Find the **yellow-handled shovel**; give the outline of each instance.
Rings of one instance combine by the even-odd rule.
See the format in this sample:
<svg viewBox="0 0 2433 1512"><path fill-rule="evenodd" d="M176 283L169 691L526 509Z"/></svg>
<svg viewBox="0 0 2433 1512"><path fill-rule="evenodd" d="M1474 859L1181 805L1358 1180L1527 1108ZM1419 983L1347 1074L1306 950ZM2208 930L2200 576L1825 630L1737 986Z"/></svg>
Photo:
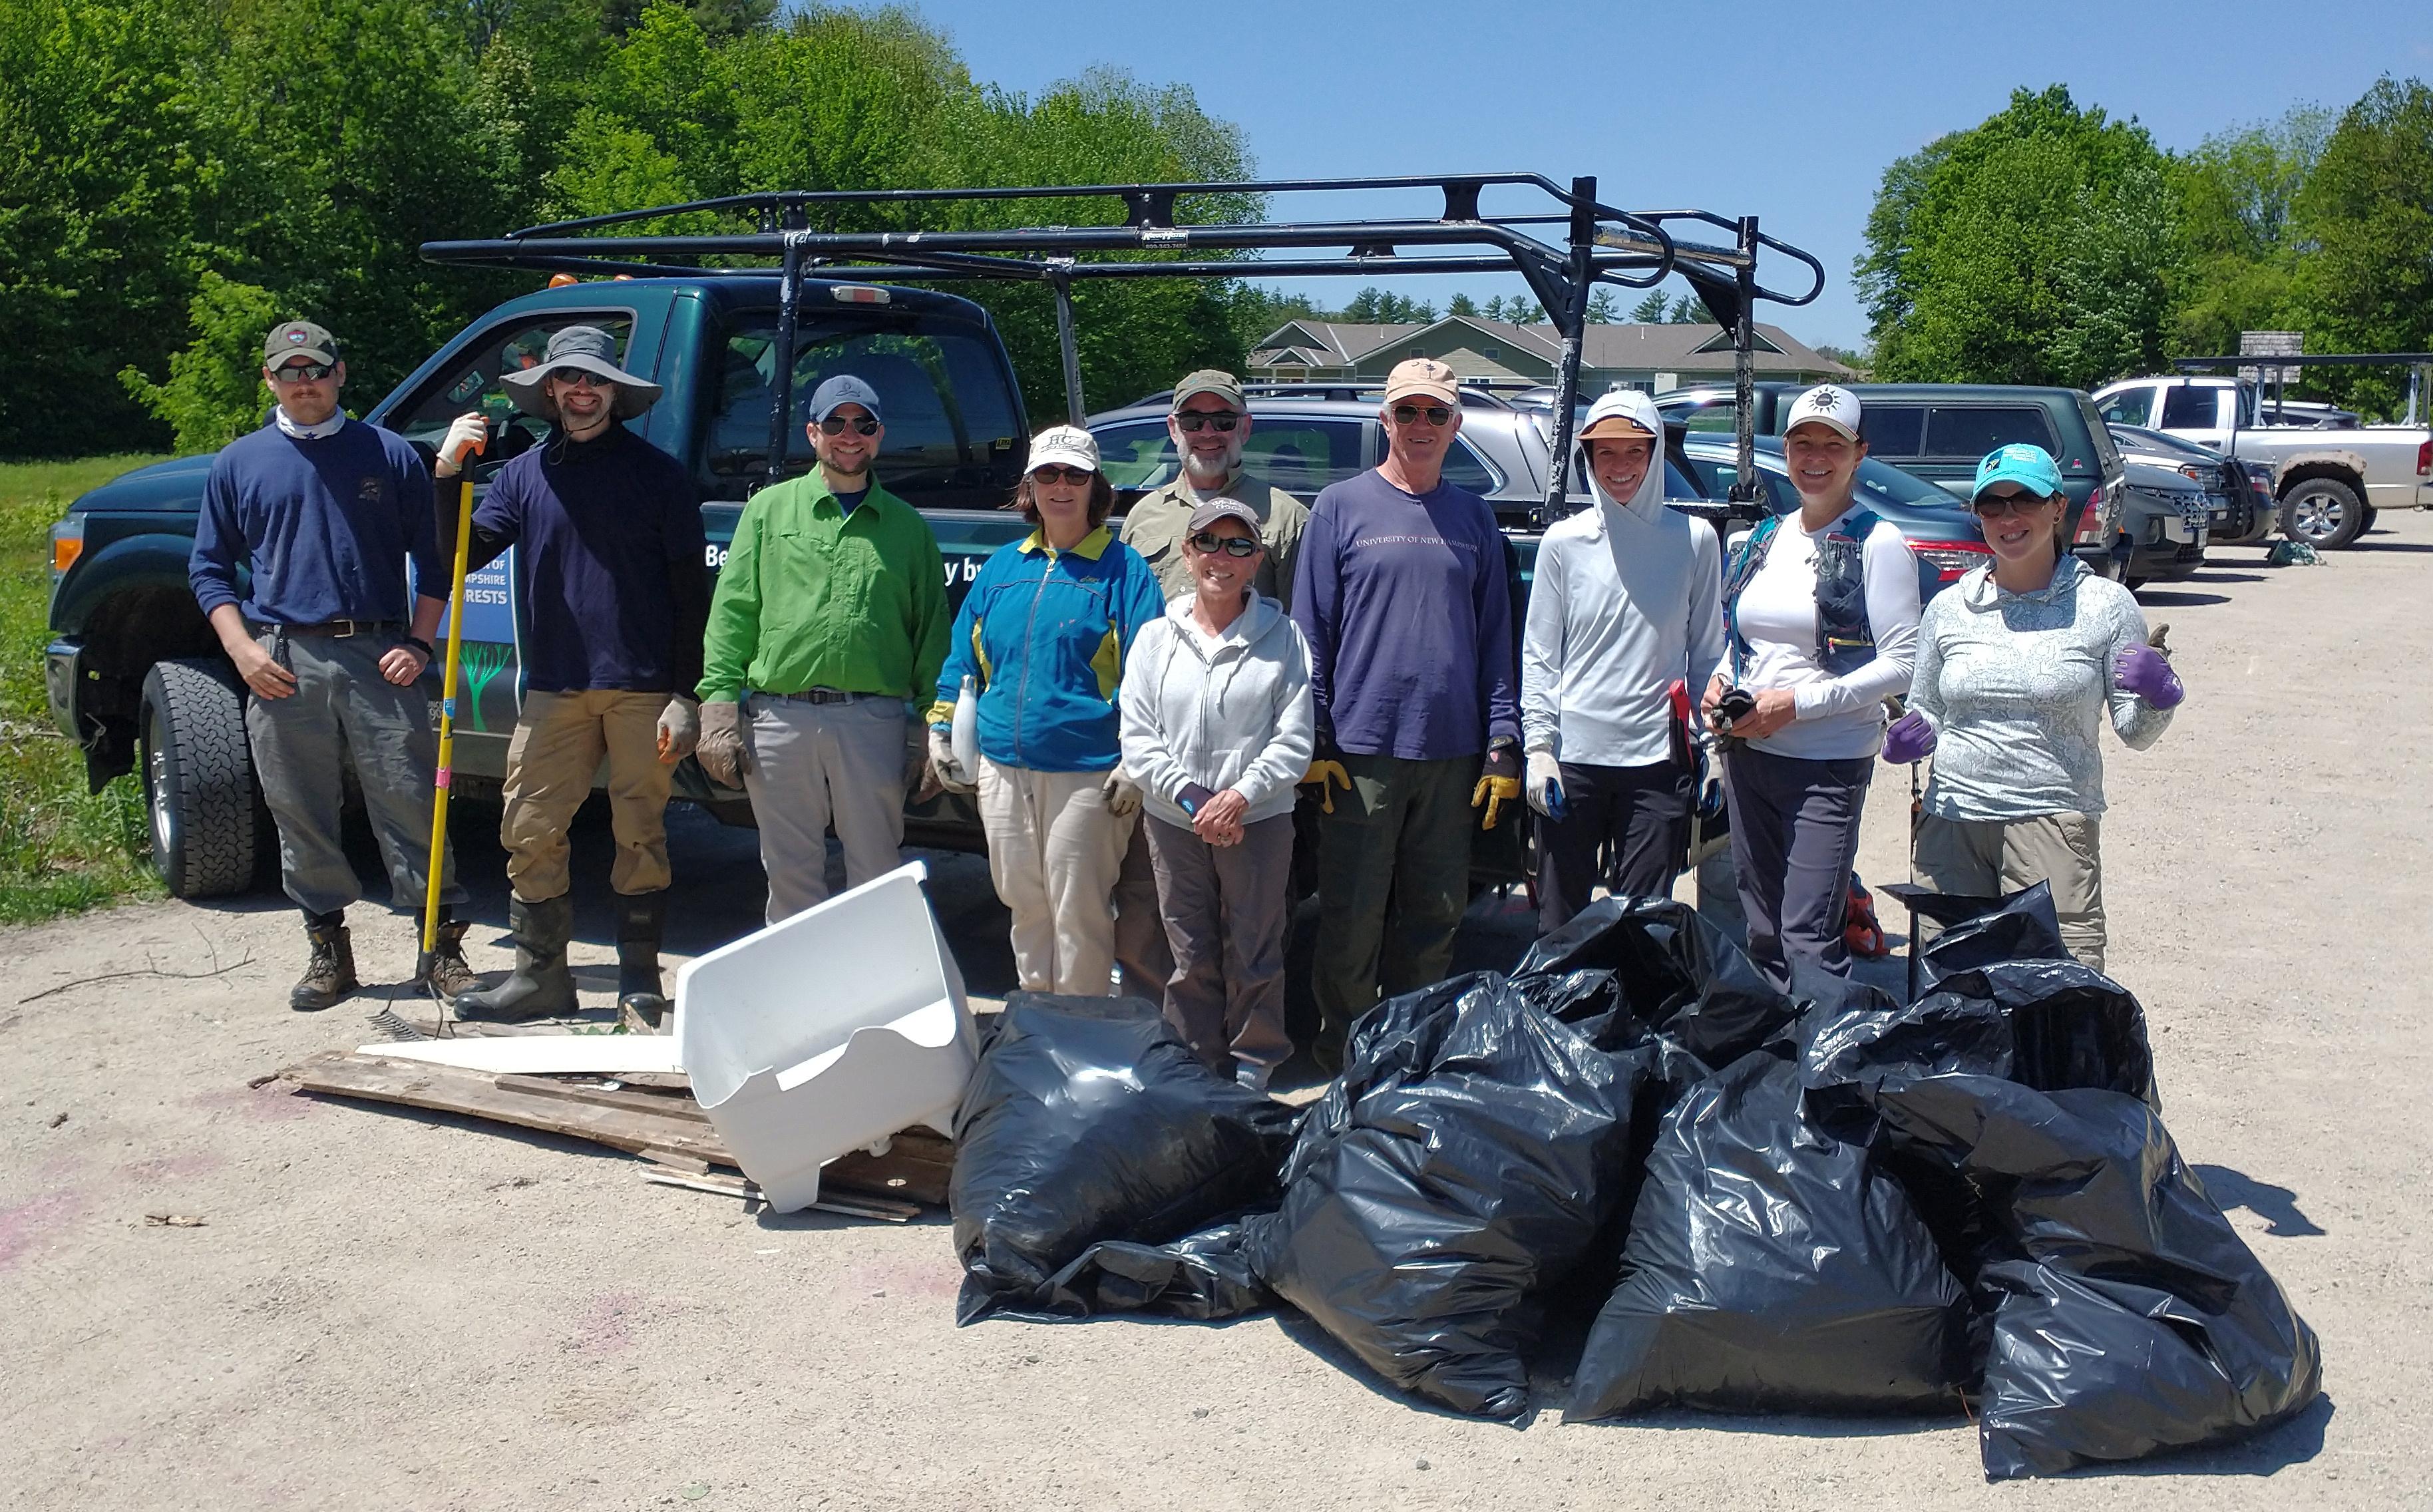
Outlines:
<svg viewBox="0 0 2433 1512"><path fill-rule="evenodd" d="M443 672L443 686L434 781L434 799L421 946L421 976L429 984L437 938L451 776L453 724L459 679L459 656L473 504L473 483L468 467L460 491ZM438 1025L444 1032L448 1024L448 1004L434 985L430 991L438 1010Z"/></svg>

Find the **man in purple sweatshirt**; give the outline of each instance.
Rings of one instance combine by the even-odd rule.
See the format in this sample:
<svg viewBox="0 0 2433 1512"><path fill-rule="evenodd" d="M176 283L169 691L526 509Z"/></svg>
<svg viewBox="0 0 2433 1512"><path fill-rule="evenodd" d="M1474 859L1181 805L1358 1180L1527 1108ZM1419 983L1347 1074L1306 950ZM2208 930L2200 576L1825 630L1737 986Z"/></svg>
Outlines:
<svg viewBox="0 0 2433 1512"><path fill-rule="evenodd" d="M1389 455L1377 468L1322 490L1303 530L1291 611L1310 648L1319 761L1340 761L1351 786L1320 821L1319 886L1321 913L1313 980L1323 1022L1314 1053L1321 1069L1337 1070L1348 1026L1380 999L1442 979L1450 967L1454 934L1468 899L1471 809L1484 805L1486 829L1519 794L1518 713L1506 547L1487 502L1440 478L1462 416L1454 373L1443 363L1413 358L1391 370L1381 415Z"/></svg>

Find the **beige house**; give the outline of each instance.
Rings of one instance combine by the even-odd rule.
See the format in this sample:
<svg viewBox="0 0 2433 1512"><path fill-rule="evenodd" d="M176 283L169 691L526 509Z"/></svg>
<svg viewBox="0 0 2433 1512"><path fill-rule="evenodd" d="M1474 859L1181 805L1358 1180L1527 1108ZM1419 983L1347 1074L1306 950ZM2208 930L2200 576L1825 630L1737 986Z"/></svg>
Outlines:
<svg viewBox="0 0 2433 1512"><path fill-rule="evenodd" d="M1289 321L1254 346L1247 375L1253 381L1382 382L1393 365L1416 355L1443 361L1463 378L1509 388L1554 382L1561 340L1552 325L1523 325L1473 316L1447 316L1432 324L1354 324L1311 320ZM1589 398L1617 384L1651 392L1733 380L1733 354L1729 335L1715 324L1591 324L1585 333L1578 392ZM1754 375L1761 380L1811 382L1856 380L1854 371L1796 341L1777 326L1755 326Z"/></svg>

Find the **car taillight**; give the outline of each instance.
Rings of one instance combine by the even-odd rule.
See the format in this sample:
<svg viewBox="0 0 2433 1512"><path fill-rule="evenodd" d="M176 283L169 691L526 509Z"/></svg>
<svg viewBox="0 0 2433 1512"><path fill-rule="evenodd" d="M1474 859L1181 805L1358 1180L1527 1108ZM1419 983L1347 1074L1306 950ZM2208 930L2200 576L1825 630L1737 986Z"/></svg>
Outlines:
<svg viewBox="0 0 2433 1512"><path fill-rule="evenodd" d="M2417 458L2416 471L2420 477L2433 474L2433 438L2428 438L2425 442L2420 443Z"/></svg>
<svg viewBox="0 0 2433 1512"><path fill-rule="evenodd" d="M2076 544L2102 544L2108 541L2107 530L2103 515L2104 490L2100 483L2090 493L2073 538Z"/></svg>
<svg viewBox="0 0 2433 1512"><path fill-rule="evenodd" d="M1971 569L1991 561L1991 551L1981 543L1966 541L1910 541L1909 545L1914 554L1937 569L1937 582L1947 584L1956 581Z"/></svg>
<svg viewBox="0 0 2433 1512"><path fill-rule="evenodd" d="M54 523L51 529L51 572L55 579L65 574L80 555L84 543L84 518L80 515L71 515Z"/></svg>

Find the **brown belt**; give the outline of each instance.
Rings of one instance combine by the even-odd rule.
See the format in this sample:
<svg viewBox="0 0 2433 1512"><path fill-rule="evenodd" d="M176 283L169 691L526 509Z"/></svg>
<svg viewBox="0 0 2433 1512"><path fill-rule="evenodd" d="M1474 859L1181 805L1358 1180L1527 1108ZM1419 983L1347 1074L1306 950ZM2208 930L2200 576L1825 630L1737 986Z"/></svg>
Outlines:
<svg viewBox="0 0 2433 1512"><path fill-rule="evenodd" d="M402 629L402 622L395 620L352 620L341 619L311 624L288 624L271 623L255 626L256 634L276 630L290 636L318 635L345 638L383 634L395 635Z"/></svg>

